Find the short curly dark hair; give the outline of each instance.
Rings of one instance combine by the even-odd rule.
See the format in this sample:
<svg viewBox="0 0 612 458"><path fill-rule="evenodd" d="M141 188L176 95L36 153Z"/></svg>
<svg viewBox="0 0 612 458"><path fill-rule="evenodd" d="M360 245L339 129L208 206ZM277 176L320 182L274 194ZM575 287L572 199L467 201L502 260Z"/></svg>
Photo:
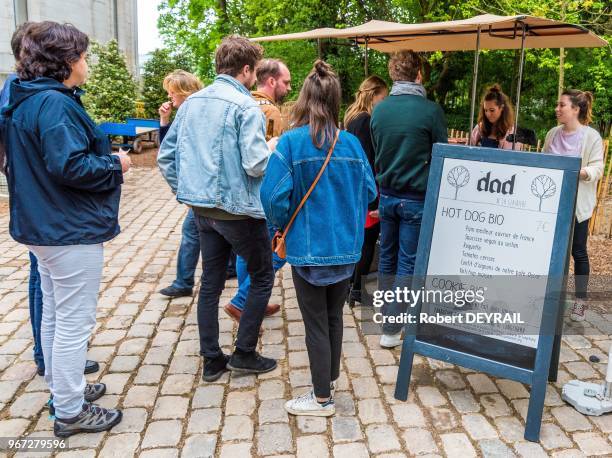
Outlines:
<svg viewBox="0 0 612 458"><path fill-rule="evenodd" d="M61 82L69 78L71 71L71 64L77 61L88 48L89 40L88 36L70 24L61 24L51 21L44 21L36 23L31 23L27 29L21 43L20 59L17 65L17 73L20 79L29 80L41 77L49 77Z"/></svg>
<svg viewBox="0 0 612 458"><path fill-rule="evenodd" d="M416 79L422 63L420 55L412 50L402 50L391 55L388 64L389 75L390 75L392 81L407 81L414 82Z"/></svg>

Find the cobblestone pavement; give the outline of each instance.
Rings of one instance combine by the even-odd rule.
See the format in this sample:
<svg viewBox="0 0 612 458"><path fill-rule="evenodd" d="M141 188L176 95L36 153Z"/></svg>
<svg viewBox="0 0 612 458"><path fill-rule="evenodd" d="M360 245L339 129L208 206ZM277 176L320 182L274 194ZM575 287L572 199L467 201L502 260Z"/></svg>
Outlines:
<svg viewBox="0 0 612 458"><path fill-rule="evenodd" d="M574 457L612 454L612 415L586 418L561 401L560 386L575 377L600 381L607 362L605 353L611 344L609 328L589 337L564 337L559 382L549 386L540 443L529 443L522 438L529 391L526 386L417 356L408 403L395 401L393 393L400 353L379 348L377 336L363 336L352 312L345 308L345 327L341 377L336 395L337 415L332 418L290 418L282 407L286 398L304 392L310 381L302 323L289 270L285 267L276 280L272 300L283 303L280 315L266 319L261 351L280 360L277 370L258 377L225 375L215 383L202 383L194 298L166 299L156 291L173 280L184 206L178 205L156 169L134 169L124 188L121 210L122 233L105 247L105 267L98 308L98 319L88 356L101 362L101 370L87 379L106 383L109 391L101 400L102 406L123 408L124 420L110 432L72 436L69 441L70 450L57 453L57 457L179 457L213 456L234 457L278 455L303 457L428 456L468 457L477 456ZM27 295L28 252L3 230L0 236L0 436L51 436L52 423L43 407L49 396L42 378L35 375ZM228 353L236 330L232 320L220 312L221 343ZM228 281L220 303L225 304L236 290L236 280ZM589 322L609 324L612 317L589 314ZM0 213L0 226L8 227L7 211ZM594 353L603 361L594 365L587 360Z"/></svg>

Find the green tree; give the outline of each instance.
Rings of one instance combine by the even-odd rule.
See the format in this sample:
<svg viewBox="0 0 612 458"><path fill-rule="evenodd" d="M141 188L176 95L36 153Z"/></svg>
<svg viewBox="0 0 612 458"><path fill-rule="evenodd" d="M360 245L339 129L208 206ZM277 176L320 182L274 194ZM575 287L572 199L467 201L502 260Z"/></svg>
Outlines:
<svg viewBox="0 0 612 458"><path fill-rule="evenodd" d="M144 102L145 116L149 118L157 118L159 106L164 102L168 100L167 94L162 85L165 76L177 69L193 72L192 63L191 59L184 53L176 54L171 53L169 49L164 48L162 49L157 49L151 53L150 59L143 65L142 82L142 98Z"/></svg>
<svg viewBox="0 0 612 458"><path fill-rule="evenodd" d="M133 116L135 109L136 92L137 86L127 67L125 57L115 40L111 40L105 45L93 41L90 51L90 72L88 80L84 88L86 92L83 102L86 109L96 122L124 122L126 117Z"/></svg>

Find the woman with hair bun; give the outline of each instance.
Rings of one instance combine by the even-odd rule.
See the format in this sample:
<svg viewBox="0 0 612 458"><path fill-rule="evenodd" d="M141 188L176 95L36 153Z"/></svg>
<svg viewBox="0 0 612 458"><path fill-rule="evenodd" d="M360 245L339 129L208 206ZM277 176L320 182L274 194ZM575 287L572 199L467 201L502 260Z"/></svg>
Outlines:
<svg viewBox="0 0 612 458"><path fill-rule="evenodd" d="M589 220L592 215L596 202L597 183L603 174L603 145L601 137L597 131L589 126L592 116L593 95L589 92L572 89L563 92L558 101L555 111L559 125L551 129L546 136L543 151L550 154L580 157L582 162L579 179L572 247L572 256L574 260L575 288L575 301L572 308L570 318L575 321L584 321L585 315L587 292L590 269L587 247Z"/></svg>
<svg viewBox="0 0 612 458"><path fill-rule="evenodd" d="M330 416L335 413L333 394L335 380L339 377L343 327L342 311L355 263L360 259L364 233L364 224L368 205L376 196L376 189L373 175L363 148L357 138L350 133L338 130L341 93L340 80L327 63L318 60L306 78L292 113L293 129L282 135L269 161L260 194L266 217L272 225L283 229L286 240L286 259L291 265L297 300L305 325L305 339L314 389L285 403L285 410L294 415Z"/></svg>
<svg viewBox="0 0 612 458"><path fill-rule="evenodd" d="M477 145L485 147L505 149L513 149L512 141L507 140L507 136L514 133L514 124L515 120L513 107L509 98L501 89L500 85L496 84L487 89L483 97L478 117L478 124L472 129L470 145ZM515 143L514 149L518 150L522 149L522 143Z"/></svg>

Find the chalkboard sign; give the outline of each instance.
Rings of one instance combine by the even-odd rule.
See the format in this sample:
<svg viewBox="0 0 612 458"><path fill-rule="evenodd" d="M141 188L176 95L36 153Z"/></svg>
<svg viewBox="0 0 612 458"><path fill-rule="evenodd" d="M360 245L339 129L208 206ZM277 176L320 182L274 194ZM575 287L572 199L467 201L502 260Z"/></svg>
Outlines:
<svg viewBox="0 0 612 458"><path fill-rule="evenodd" d="M547 382L559 320L563 312L561 300L573 226L580 158L441 144L434 145L413 281L412 290L469 290L483 301L471 300L458 310L456 303L443 303L438 299L429 300L425 294L412 311L417 319L406 326L395 395L400 400L407 400L414 353L532 385L524 438L538 441Z"/></svg>

